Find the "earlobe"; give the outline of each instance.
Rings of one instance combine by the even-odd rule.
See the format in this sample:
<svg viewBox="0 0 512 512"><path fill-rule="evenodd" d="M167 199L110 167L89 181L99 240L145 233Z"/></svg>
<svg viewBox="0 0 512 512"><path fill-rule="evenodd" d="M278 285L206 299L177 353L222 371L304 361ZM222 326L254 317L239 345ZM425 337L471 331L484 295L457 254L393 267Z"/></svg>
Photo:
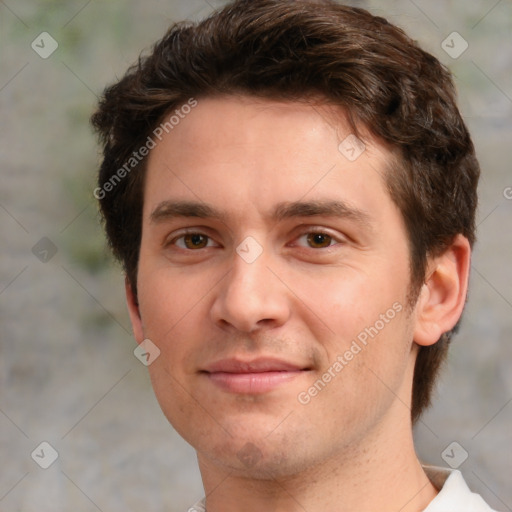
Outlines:
<svg viewBox="0 0 512 512"><path fill-rule="evenodd" d="M140 314L139 306L137 298L129 281L127 277L125 277L125 287L127 304L133 332L135 340L140 344L144 340L144 336L142 322Z"/></svg>
<svg viewBox="0 0 512 512"><path fill-rule="evenodd" d="M457 235L450 247L442 254L429 261L427 276L416 305L416 323L414 333L414 341L419 345L425 346L435 344L443 333L451 330L457 323L462 313L466 299L469 274L471 249L468 241L463 235Z"/></svg>

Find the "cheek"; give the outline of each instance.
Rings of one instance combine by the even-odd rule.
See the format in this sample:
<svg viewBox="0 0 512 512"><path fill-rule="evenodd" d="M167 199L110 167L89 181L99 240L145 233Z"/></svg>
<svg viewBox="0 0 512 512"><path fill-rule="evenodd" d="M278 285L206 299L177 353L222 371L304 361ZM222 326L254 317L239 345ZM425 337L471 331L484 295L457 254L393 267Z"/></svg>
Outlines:
<svg viewBox="0 0 512 512"><path fill-rule="evenodd" d="M204 290L192 286L185 290L178 285L179 280L173 279L166 279L165 272L159 274L154 273L150 276L146 274L140 281L144 285L139 288L139 300L144 336L157 345L160 351L160 355L148 368L157 397L161 401L167 395L179 397L181 387L186 384L189 374L193 372L194 354L201 350L197 343L203 341L207 333L205 323L208 313ZM181 402L178 398L172 408L178 407Z"/></svg>
<svg viewBox="0 0 512 512"><path fill-rule="evenodd" d="M406 309L407 281L403 280L390 280L387 274L377 272L373 275L353 273L344 279L333 278L325 281L325 286L309 286L309 296L318 317L311 316L314 321L312 330L316 339L321 342L324 354L322 364L324 372L330 370L336 375L333 391L336 387L347 396L357 397L363 401L372 394L365 392L370 390L377 394L386 393L385 386L378 380L383 378L395 389L407 363L412 340L409 317ZM333 367L341 356L341 365ZM324 325L328 326L329 330L324 329Z"/></svg>
<svg viewBox="0 0 512 512"><path fill-rule="evenodd" d="M172 279L172 285L161 278L153 280L147 279L140 295L141 316L143 320L145 337L150 339L160 348L160 355L148 368L154 392L162 410L169 421L183 437L187 439L187 429L192 424L197 424L197 416L205 413L194 398L194 373L197 361L197 355L208 334L204 319L208 312L205 301L201 299L205 293L183 293Z"/></svg>
<svg viewBox="0 0 512 512"><path fill-rule="evenodd" d="M139 286L138 291L141 314L147 335L153 333L161 338L167 338L166 333L171 334L188 316L194 316L208 293L210 286L197 276L189 275L184 276L182 272L175 269L165 268L165 263L159 267L155 266L154 270L146 271L142 269L139 273Z"/></svg>
<svg viewBox="0 0 512 512"><path fill-rule="evenodd" d="M341 334L334 335L332 343L327 351L326 364L319 375L315 375L310 384L322 390L311 401L310 413L321 416L327 409L332 417L337 419L334 424L343 426L348 433L354 431L354 436L362 435L364 427L374 424L398 397L406 404L409 398L402 395L402 387L407 366L410 361L409 321L404 310L397 313L393 308L383 310L391 312L386 318L387 323L379 318L368 321L359 319L358 327L351 323L347 314L344 318L349 325L344 326L342 318L338 323ZM319 379L328 383L324 386L318 383Z"/></svg>
<svg viewBox="0 0 512 512"><path fill-rule="evenodd" d="M387 272L377 270L372 273L349 269L333 269L333 272L318 274L315 278L305 279L303 275L298 275L292 280L297 296L305 298L304 304L310 307L316 314L317 322L326 324L334 337L345 340L355 337L366 328L375 324L384 315L384 320L394 319L398 309L402 308L407 291L406 283L395 280L389 280Z"/></svg>
<svg viewBox="0 0 512 512"><path fill-rule="evenodd" d="M162 411L169 422L182 437L189 442L194 442L190 437L191 432L195 432L202 429L204 423L209 423L205 417L205 405L200 398L196 399L186 376L179 372L179 367L163 353L159 358L152 363L148 368L154 393Z"/></svg>

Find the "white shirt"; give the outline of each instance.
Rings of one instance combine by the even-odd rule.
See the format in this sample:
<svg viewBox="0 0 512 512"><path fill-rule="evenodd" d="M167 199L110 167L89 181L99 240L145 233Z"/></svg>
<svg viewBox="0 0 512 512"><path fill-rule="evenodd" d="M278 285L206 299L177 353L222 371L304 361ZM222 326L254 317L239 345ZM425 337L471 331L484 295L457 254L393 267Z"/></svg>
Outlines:
<svg viewBox="0 0 512 512"><path fill-rule="evenodd" d="M463 478L460 471L430 466L423 466L428 477L436 488L440 489L439 493L423 512L496 512L485 503L481 496L471 492ZM203 499L188 510L188 512L206 512L204 501Z"/></svg>
<svg viewBox="0 0 512 512"><path fill-rule="evenodd" d="M487 505L480 495L471 492L466 483L460 471L428 466L424 466L424 470L431 481L436 488L440 489L439 493L423 512L496 512Z"/></svg>

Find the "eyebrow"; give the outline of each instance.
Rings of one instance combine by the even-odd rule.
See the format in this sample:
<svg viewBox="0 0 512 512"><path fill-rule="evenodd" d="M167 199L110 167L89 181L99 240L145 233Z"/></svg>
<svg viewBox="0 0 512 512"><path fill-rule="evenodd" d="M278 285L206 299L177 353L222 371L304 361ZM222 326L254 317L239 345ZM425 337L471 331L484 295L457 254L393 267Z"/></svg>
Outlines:
<svg viewBox="0 0 512 512"><path fill-rule="evenodd" d="M278 203L272 217L275 221L284 220L289 218L321 216L330 217L345 218L356 221L358 223L371 227L371 217L367 212L353 206L343 201L318 200L312 201L301 201L282 203Z"/></svg>
<svg viewBox="0 0 512 512"><path fill-rule="evenodd" d="M267 218L272 221L280 221L291 218L320 216L342 218L352 220L368 228L372 227L371 216L365 211L355 207L343 201L335 200L315 200L311 201L299 201L278 203L271 214ZM205 203L193 201L178 201L166 200L157 205L150 215L150 223L161 223L176 218L185 218L190 217L220 220L226 222L228 215L219 209Z"/></svg>
<svg viewBox="0 0 512 512"><path fill-rule="evenodd" d="M150 221L153 223L158 223L173 219L174 218L186 217L209 218L221 220L225 220L226 215L224 214L214 207L201 202L189 201L175 201L167 200L158 204L157 206L150 215Z"/></svg>

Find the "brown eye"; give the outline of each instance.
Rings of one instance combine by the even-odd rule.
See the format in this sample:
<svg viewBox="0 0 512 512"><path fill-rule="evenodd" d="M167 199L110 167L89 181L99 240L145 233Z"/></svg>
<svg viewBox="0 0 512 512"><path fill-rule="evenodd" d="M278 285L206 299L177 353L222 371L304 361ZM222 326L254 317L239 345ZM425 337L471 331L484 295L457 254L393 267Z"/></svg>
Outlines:
<svg viewBox="0 0 512 512"><path fill-rule="evenodd" d="M315 248L322 248L329 247L333 240L331 236L327 234L323 233L310 233L305 236L310 247Z"/></svg>
<svg viewBox="0 0 512 512"><path fill-rule="evenodd" d="M208 237L204 235L196 233L197 234L188 234L183 236L184 245L188 249L200 249L206 247L208 243Z"/></svg>

